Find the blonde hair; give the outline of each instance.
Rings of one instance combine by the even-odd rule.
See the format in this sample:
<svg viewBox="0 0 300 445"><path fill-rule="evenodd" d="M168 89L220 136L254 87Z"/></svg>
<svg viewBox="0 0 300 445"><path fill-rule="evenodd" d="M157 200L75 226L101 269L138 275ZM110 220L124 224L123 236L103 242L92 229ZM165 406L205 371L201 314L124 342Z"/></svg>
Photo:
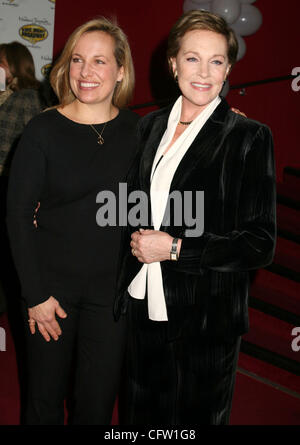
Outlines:
<svg viewBox="0 0 300 445"><path fill-rule="evenodd" d="M168 42L167 57L170 70L172 74L172 66L171 59L176 57L180 49L181 41L182 38L187 32L195 30L208 30L222 35L225 37L227 44L227 54L229 63L232 68L236 61L238 50L238 42L234 32L228 25L226 21L222 17L204 10L191 10L182 15L173 26L169 35Z"/></svg>
<svg viewBox="0 0 300 445"><path fill-rule="evenodd" d="M130 47L126 36L122 30L116 24L104 17L99 17L84 23L73 31L66 44L61 55L51 71L50 76L50 83L58 98L60 105L64 106L72 102L75 98L70 86L69 77L69 68L73 50L79 39L83 34L95 31L102 31L114 38L115 46L114 54L118 67L123 67L124 71L123 81L117 82L114 92L112 102L117 108L123 108L127 106L132 96L134 88L135 78L134 70Z"/></svg>

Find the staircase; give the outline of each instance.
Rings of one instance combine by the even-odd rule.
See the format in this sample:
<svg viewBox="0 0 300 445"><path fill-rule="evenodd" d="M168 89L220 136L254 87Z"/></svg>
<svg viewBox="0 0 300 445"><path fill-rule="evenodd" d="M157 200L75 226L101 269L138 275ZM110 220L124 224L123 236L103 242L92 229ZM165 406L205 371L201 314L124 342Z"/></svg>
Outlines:
<svg viewBox="0 0 300 445"><path fill-rule="evenodd" d="M300 351L292 351L292 329L300 325L300 169L285 168L283 183L277 185L277 217L278 233L275 257L272 265L257 272L251 286L249 304L250 331L243 337L236 381L231 420L231 425L300 425ZM19 424L20 397L15 349L6 315L0 317L0 324L7 333L7 351L0 354L0 425ZM111 424L116 425L118 421L116 407Z"/></svg>
<svg viewBox="0 0 300 445"><path fill-rule="evenodd" d="M277 185L277 242L275 256L272 265L256 273L250 289L249 309L250 329L248 333L243 336L232 413L231 424L266 425L300 425L300 352L292 349L292 342L296 337L291 333L295 327L299 327L300 336L300 169L288 167L284 170L283 182ZM300 346L300 337L296 343Z"/></svg>

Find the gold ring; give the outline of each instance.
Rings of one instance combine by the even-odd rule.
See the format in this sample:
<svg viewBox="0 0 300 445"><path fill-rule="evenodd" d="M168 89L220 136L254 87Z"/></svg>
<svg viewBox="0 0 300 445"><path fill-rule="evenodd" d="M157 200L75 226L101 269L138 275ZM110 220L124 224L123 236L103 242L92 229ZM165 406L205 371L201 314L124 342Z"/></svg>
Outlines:
<svg viewBox="0 0 300 445"><path fill-rule="evenodd" d="M30 324L35 324L35 320L31 319L29 319L28 322Z"/></svg>
<svg viewBox="0 0 300 445"><path fill-rule="evenodd" d="M135 256L135 249L132 249L131 251L133 256Z"/></svg>

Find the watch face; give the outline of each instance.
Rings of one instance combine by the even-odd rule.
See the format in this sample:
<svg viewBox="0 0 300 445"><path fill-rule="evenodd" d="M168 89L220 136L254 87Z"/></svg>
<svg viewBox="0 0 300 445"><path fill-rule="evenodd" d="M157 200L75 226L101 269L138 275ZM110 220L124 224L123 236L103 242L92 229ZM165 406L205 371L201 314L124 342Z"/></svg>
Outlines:
<svg viewBox="0 0 300 445"><path fill-rule="evenodd" d="M177 253L171 253L171 255L170 256L172 261L176 261L177 259Z"/></svg>

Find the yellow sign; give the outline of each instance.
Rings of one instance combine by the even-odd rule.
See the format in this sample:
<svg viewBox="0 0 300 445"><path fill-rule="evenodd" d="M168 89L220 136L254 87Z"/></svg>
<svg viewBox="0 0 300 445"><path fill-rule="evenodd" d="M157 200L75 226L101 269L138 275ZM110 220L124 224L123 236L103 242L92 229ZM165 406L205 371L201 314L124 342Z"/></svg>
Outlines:
<svg viewBox="0 0 300 445"><path fill-rule="evenodd" d="M19 31L19 35L24 39L29 41L30 43L35 44L40 41L42 41L46 39L48 35L48 31L43 27L38 25L32 24L28 24L30 25L25 25L20 28Z"/></svg>
<svg viewBox="0 0 300 445"><path fill-rule="evenodd" d="M41 72L44 77L47 77L50 72L51 68L52 68L52 64L50 63L49 63L45 65L41 68Z"/></svg>

